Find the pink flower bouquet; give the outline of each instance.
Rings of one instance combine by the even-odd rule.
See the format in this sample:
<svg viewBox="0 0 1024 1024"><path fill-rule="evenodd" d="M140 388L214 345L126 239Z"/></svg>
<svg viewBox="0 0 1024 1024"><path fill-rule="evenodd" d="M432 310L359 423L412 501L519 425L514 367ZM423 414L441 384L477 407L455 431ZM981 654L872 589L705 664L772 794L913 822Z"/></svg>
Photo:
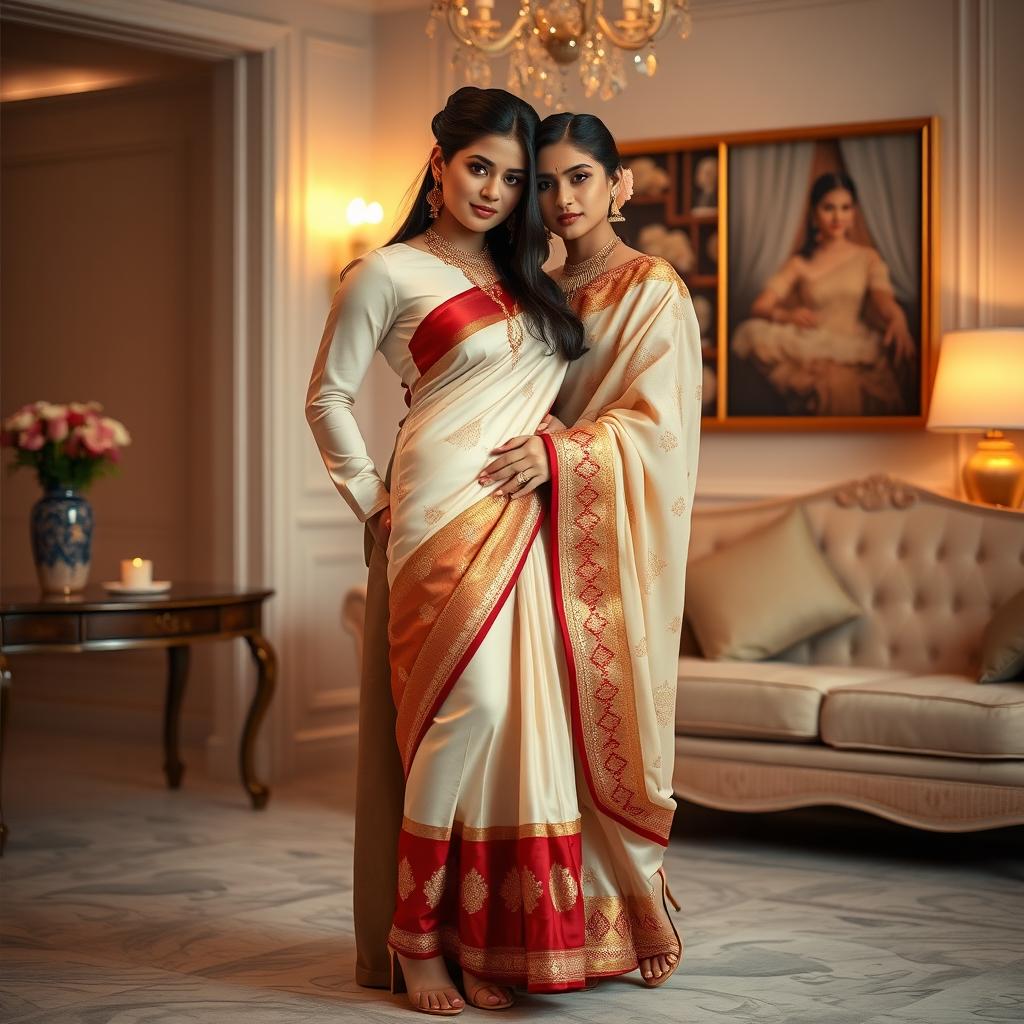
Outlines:
<svg viewBox="0 0 1024 1024"><path fill-rule="evenodd" d="M33 468L42 487L47 490L56 487L84 490L98 477L114 470L120 459L121 449L131 443L129 433L120 421L101 415L102 406L97 402L58 404L38 401L24 406L4 421L0 439L0 447L14 448L15 458L11 466L12 471L25 466Z"/></svg>

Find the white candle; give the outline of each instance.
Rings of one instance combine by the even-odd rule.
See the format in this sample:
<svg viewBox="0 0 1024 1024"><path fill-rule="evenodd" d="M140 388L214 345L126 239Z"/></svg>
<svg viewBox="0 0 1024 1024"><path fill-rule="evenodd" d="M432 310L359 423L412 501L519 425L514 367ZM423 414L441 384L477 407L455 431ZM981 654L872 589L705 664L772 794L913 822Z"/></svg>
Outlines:
<svg viewBox="0 0 1024 1024"><path fill-rule="evenodd" d="M136 557L134 558L121 560L121 582L124 587L138 588L149 587L152 583L153 564L151 560Z"/></svg>

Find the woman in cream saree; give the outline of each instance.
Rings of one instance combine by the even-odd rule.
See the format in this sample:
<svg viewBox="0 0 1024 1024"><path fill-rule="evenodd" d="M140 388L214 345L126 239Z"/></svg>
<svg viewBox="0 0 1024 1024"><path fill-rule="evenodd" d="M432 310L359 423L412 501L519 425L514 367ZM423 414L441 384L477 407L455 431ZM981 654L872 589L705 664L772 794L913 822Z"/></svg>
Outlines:
<svg viewBox="0 0 1024 1024"><path fill-rule="evenodd" d="M407 956L445 954L476 975L537 992L565 991L641 967L647 984L661 984L680 960L681 945L664 906L662 861L671 825L675 690L690 512L694 492L700 417L700 350L697 324L686 289L668 263L642 256L590 283L573 301L593 348L570 365L554 409L565 423L538 438L525 431L498 447L483 476L498 491L434 531L417 522L395 568L391 604L393 682L399 702L399 742L407 772L405 816L400 840L397 907L389 943ZM473 381L477 405L438 405L437 431L476 436L471 416L519 388L523 396L543 385L497 373ZM442 564L445 589L430 572Z"/></svg>
<svg viewBox="0 0 1024 1024"><path fill-rule="evenodd" d="M551 367L538 363L474 378L464 394L439 395L421 426L434 440L396 456L397 487L416 486L423 509L457 509L451 517L432 525L427 514L392 535L392 680L398 705L398 738L407 777L392 947L410 957L444 953L477 975L542 993L581 988L591 979L634 971L643 960L679 954L679 943L662 909L659 873L671 826L675 691L686 552L699 426L700 343L689 299L671 268L647 257L589 289L581 313L596 337L624 339L620 346L599 346L571 365L555 409L575 426L541 436L550 461L551 487L522 493L520 444L488 467L512 497L445 493L430 461L440 439L476 438L483 410L528 394L553 398ZM519 421L528 430L534 406Z"/></svg>
<svg viewBox="0 0 1024 1024"><path fill-rule="evenodd" d="M546 119L538 135L538 179L545 226L564 237L571 261L556 274L585 327L590 352L570 366L542 440L549 464L550 541L555 612L565 658L577 797L581 816L583 960L586 978L625 972L639 965L646 985L661 985L677 967L683 949L666 915L662 861L673 815L672 782L676 680L690 518L696 480L701 408L700 334L687 290L669 263L626 249L610 228L629 192L613 140L598 118L560 114ZM515 475L537 439L521 437L510 440L485 470L502 488L514 487L512 503L532 497L537 483L517 484Z"/></svg>
<svg viewBox="0 0 1024 1024"><path fill-rule="evenodd" d="M658 983L682 949L666 914L659 873L672 819L672 721L685 555L699 422L698 398L699 352L692 309L677 280L657 264L639 283L643 302L623 317L601 307L622 345L598 347L574 363L539 342L506 290L467 287L462 268L401 242L377 251L342 286L337 320L325 333L311 387L310 421L316 425L332 378L343 376L346 358L331 350L335 331L359 331L363 309L373 310L369 333L408 387L410 408L397 439L389 495L366 463L350 475L352 439L313 426L341 493L365 480L364 512L386 499L393 515L388 550L390 671L405 789L389 946L405 965L444 958L463 969L467 999L486 1010L509 1005L511 996L496 985L546 992L568 991L645 964L648 983ZM447 1015L461 1006L439 982L413 1002L416 1009ZM540 439L534 429L555 404L572 427Z"/></svg>
<svg viewBox="0 0 1024 1024"><path fill-rule="evenodd" d="M440 908L453 887L444 884L438 854L456 829L487 826L494 811L514 826L523 810L538 822L567 820L555 792L534 808L527 801L496 806L490 726L513 701L507 682L517 660L540 647L533 592L551 590L542 548L535 547L545 510L539 498L515 505L491 495L476 481L489 450L511 434L532 431L554 401L568 361L583 354L583 330L555 285L540 270L545 247L533 180L532 141L539 119L529 105L501 90L458 90L432 124L437 143L409 217L393 241L346 268L331 309L311 376L305 411L327 468L340 493L388 556L390 681L397 708L397 739L407 786L400 869L389 885L398 907L389 945L399 956L415 1009L452 1014L463 1006L440 957ZM371 361L379 351L402 381L410 409L398 432L389 487L374 467L350 409ZM469 954L462 958L467 1000L490 1006L503 1004L503 993L473 977ZM537 667L538 698L544 700L552 668L546 662ZM361 752L378 737L360 736L360 772L373 768ZM390 857L391 836L381 836L382 861Z"/></svg>

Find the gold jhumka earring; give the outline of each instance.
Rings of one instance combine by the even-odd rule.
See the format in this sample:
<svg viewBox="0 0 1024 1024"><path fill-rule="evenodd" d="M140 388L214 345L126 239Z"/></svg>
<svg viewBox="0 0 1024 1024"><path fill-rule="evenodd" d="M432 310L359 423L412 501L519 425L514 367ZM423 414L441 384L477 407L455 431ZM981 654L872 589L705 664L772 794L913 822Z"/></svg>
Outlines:
<svg viewBox="0 0 1024 1024"><path fill-rule="evenodd" d="M443 206L443 194L439 184L439 180L435 178L433 187L428 193L426 197L427 204L430 208L430 218L436 221Z"/></svg>
<svg viewBox="0 0 1024 1024"><path fill-rule="evenodd" d="M610 211L608 217L608 222L613 223L624 222L625 218L621 213L616 201L619 190L619 185L614 185L611 190Z"/></svg>

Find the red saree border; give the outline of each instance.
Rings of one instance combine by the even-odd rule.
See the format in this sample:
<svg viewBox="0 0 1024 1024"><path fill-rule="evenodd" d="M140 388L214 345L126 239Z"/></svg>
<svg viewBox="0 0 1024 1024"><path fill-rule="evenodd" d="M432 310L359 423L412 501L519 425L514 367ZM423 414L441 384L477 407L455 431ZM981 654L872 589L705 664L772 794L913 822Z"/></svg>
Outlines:
<svg viewBox="0 0 1024 1024"><path fill-rule="evenodd" d="M478 330L504 319L504 312L500 305L489 295L475 285L439 304L426 315L418 326L409 342L410 353L420 374L424 374L446 353L459 345ZM499 286L501 299L511 310L516 302L503 286Z"/></svg>
<svg viewBox="0 0 1024 1024"><path fill-rule="evenodd" d="M648 796L639 734L635 726L634 682L622 611L615 519L614 472L610 459L611 443L603 426L586 423L556 435L541 433L548 457L551 477L551 550L554 599L569 672L573 734L591 793L600 810L638 835L667 847L674 812L653 803ZM566 452L560 460L559 446L577 445L580 455L573 468L574 481L564 482L561 474L570 460ZM571 638L570 616L582 632L586 632L596 641L592 650L578 650ZM604 644L607 626L622 634L618 651ZM605 503L593 483L602 472L613 479L597 481L606 487ZM567 544L573 525L583 536L577 543ZM565 591L580 588L572 597L575 613L567 606ZM618 665L620 685L613 684L609 669ZM593 712L585 720L584 703ZM597 582L602 574L607 582L600 587ZM570 524L565 521L573 511L577 512ZM594 560L604 554L603 564ZM592 448L600 457L593 459Z"/></svg>
<svg viewBox="0 0 1024 1024"><path fill-rule="evenodd" d="M516 583L535 539L547 515L547 508L534 492L528 498L514 502L504 501L504 510L471 564L453 589L451 597L436 618L408 678L404 683L397 708L396 735L406 777L409 773L418 746L451 689L481 644Z"/></svg>

